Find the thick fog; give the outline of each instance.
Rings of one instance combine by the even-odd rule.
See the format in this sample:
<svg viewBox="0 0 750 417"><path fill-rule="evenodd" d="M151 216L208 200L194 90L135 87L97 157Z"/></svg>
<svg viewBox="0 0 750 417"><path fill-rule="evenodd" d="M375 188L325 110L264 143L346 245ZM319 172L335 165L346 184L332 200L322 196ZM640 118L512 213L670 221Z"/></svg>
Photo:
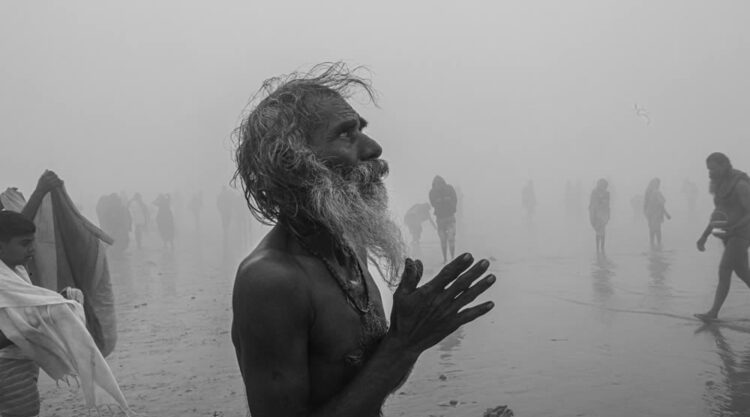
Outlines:
<svg viewBox="0 0 750 417"><path fill-rule="evenodd" d="M111 192L147 193L201 190L213 197L233 173L231 134L247 101L264 79L323 61L341 60L368 67L379 96L378 108L361 101L356 107L371 123L368 132L384 146L384 158L390 161L394 212L401 213L413 202L424 201L433 176L438 173L461 188L475 219L491 216L504 206L518 208L522 184L533 178L541 204L559 204L566 180L581 181L587 194L597 177L607 177L624 197L641 191L650 177L662 176L666 193L677 194L683 178L691 178L706 190L705 156L716 149L727 153L740 168L748 164L747 115L750 105L748 4L739 1L714 4L700 1L450 2L377 2L354 5L349 2L240 2L138 1L122 3L46 2L3 2L0 6L0 122L4 152L0 170L3 183L29 192L43 168L56 170L85 209L98 195Z"/></svg>
<svg viewBox="0 0 750 417"><path fill-rule="evenodd" d="M712 208L705 160L710 152L725 152L738 170L750 171L750 3L743 1L653 0L523 1L250 1L140 0L109 2L91 1L1 1L0 11L0 191L16 186L28 197L45 168L56 172L83 213L96 222L96 203L103 194L142 195L152 211L156 195L170 192L177 222L177 256L165 249L152 231L143 251L111 261L122 331L118 373L128 391L142 409L158 402L164 409L179 408L176 389L205 402L214 396L222 407L245 411L239 374L228 333L232 282L238 261L263 234L256 224L232 257L218 255L219 248L194 237L220 235L217 196L234 174L232 134L264 79L326 62L343 61L373 82L377 103L355 96L351 103L369 123L366 132L380 143L391 170L387 181L393 215L400 223L411 205L426 201L435 174L460 190L456 254L469 250L492 261L501 278L492 291L498 307L475 333L459 333L417 369L408 395L394 400L397 408L453 396L481 408L495 404L500 395L542 415L556 415L558 404L574 415L600 415L632 400L659 406L626 409L629 414L668 415L676 404L692 410L708 387L743 387L718 375L725 344L700 339L682 325L709 305L720 246L712 241L708 257L698 258L694 245ZM589 195L599 177L609 181L613 214L607 244L614 263L588 261L594 250L594 233L588 222ZM645 254L649 242L639 203L635 199L658 176L673 220L665 224L665 252ZM438 236L425 224L426 274L440 267ZM204 228L185 219L188 201L199 191L203 196ZM532 180L538 205L533 222L525 219L521 189ZM698 185L698 209L690 214L683 189L686 180ZM483 396L434 390L434 381L449 379L448 387L475 387ZM579 189L571 217L565 201L566 184ZM147 355L164 368L158 378L139 355ZM730 315L747 316L742 304L729 302ZM586 393L597 388L593 411L577 407L593 401ZM650 345L654 354L626 355ZM503 320L522 309L523 321ZM641 387L665 397L639 395Z"/></svg>

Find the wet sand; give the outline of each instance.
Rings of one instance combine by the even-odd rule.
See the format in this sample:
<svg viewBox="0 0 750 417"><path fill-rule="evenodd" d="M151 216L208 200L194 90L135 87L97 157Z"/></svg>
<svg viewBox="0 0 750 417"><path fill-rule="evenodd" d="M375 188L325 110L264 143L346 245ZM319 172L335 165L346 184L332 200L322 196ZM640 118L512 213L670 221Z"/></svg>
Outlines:
<svg viewBox="0 0 750 417"><path fill-rule="evenodd" d="M149 236L142 250L129 249L124 256L109 255L110 268L116 299L118 338L116 349L107 359L131 407L142 416L245 416L247 410L243 386L236 361L230 336L231 314L231 292L237 261L222 267L220 250L217 245L202 248L194 241L178 242L173 253L160 247L154 236ZM82 396L65 388L57 388L49 377L43 373L40 377L40 390L42 397L42 416L86 416Z"/></svg>
<svg viewBox="0 0 750 417"><path fill-rule="evenodd" d="M501 240L499 231L472 231L471 244L459 244L459 250L472 250L479 257L494 257L492 270L500 279L484 299L493 299L497 306L488 316L465 327L422 355L409 381L386 402L385 413L390 416L481 416L485 409L507 403L518 416L750 416L750 292L736 277L719 324L706 326L691 315L706 310L712 301L720 245L714 240L703 255L693 249L694 228L671 225L665 232L665 250L650 252L639 228L624 224L610 231L608 258L599 260L593 253L593 239L585 225L565 240L553 239L565 230L504 231L523 238ZM133 410L145 416L246 416L246 401L229 334L232 284L237 255L222 268L220 248L184 240L172 255L151 238L142 252L131 249L125 257L109 256L116 297L119 332L118 347L108 359ZM44 416L85 416L81 396L56 387L45 374L40 379ZM437 242L428 236L422 247L427 277L440 267Z"/></svg>

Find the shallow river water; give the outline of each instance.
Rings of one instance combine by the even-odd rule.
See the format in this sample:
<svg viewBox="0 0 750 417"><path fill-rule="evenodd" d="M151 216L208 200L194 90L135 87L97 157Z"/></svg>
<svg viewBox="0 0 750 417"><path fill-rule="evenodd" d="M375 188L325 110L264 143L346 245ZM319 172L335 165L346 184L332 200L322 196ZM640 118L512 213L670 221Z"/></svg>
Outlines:
<svg viewBox="0 0 750 417"><path fill-rule="evenodd" d="M500 279L481 299L493 299L497 306L486 316L461 329L422 355L410 378L385 404L385 416L481 416L486 409L507 403L518 416L750 416L750 292L736 277L718 324L705 325L691 316L709 308L715 286L715 271L722 248L715 240L703 255L694 249L695 229L675 226L666 231L664 250L652 251L643 243L642 226L621 225L611 231L607 257L596 257L589 229L529 231L519 239L504 239L501 231L481 230L459 241L459 248L493 260L491 269ZM123 256L110 256L110 268L116 293L119 342L108 361L133 409L144 416L245 416L248 411L229 333L232 281L240 253L223 254L219 245L209 245L205 239L182 239L173 253L163 249L152 235L143 250L130 249ZM80 393L65 387L58 387L45 375L40 377L44 416L85 416ZM441 263L435 238L427 235L421 249L428 276L437 272Z"/></svg>

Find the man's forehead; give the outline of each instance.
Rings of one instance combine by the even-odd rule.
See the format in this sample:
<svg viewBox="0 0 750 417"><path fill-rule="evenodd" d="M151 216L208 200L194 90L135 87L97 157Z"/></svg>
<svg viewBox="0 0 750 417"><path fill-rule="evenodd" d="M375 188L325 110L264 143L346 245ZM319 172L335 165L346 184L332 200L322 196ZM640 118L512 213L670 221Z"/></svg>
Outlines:
<svg viewBox="0 0 750 417"><path fill-rule="evenodd" d="M345 99L339 95L329 96L318 98L316 105L319 116L324 125L336 124L346 120L355 119L360 119L359 115Z"/></svg>

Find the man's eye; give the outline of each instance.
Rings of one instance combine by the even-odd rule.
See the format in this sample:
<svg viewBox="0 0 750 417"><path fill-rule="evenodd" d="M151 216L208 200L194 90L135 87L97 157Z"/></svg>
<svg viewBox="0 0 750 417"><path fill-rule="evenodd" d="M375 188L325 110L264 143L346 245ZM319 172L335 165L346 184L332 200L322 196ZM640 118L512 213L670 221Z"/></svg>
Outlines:
<svg viewBox="0 0 750 417"><path fill-rule="evenodd" d="M348 131L342 132L339 136L339 137L350 140L353 140L355 136L355 132L354 130L350 130Z"/></svg>

